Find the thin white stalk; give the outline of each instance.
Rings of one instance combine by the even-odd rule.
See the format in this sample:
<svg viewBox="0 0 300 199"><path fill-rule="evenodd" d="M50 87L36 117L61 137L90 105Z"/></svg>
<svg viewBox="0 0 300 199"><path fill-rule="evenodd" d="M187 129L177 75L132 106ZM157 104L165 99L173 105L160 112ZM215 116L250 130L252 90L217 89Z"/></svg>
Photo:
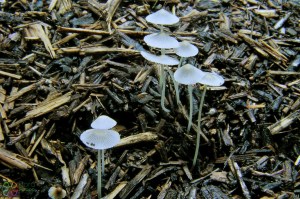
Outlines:
<svg viewBox="0 0 300 199"><path fill-rule="evenodd" d="M104 154L105 150L104 149L100 151L102 152L101 155L102 169L102 174L104 177L105 169L105 165L104 156L105 158Z"/></svg>
<svg viewBox="0 0 300 199"><path fill-rule="evenodd" d="M205 86L204 84L204 90L203 90L200 102L198 115L197 132L196 145L195 152L193 160L192 167L193 168L195 167L197 158L199 153L200 142L201 126L202 109L203 109L204 100L207 88L206 84Z"/></svg>
<svg viewBox="0 0 300 199"><path fill-rule="evenodd" d="M178 82L174 79L174 75L172 71L167 67L166 66L167 71L169 74L173 82L175 90L176 97L176 101L178 105L181 104L179 96L179 91L178 87L179 89Z"/></svg>
<svg viewBox="0 0 300 199"><path fill-rule="evenodd" d="M161 105L162 109L166 112L170 112L171 111L166 108L164 103L165 99L165 92L166 82L165 78L166 80L166 75L164 71L162 73L163 83L161 91Z"/></svg>
<svg viewBox="0 0 300 199"><path fill-rule="evenodd" d="M97 166L98 174L97 178L98 182L97 183L97 187L98 199L101 199L102 195L102 171L101 173L102 167L101 162L102 150L98 150Z"/></svg>
<svg viewBox="0 0 300 199"><path fill-rule="evenodd" d="M184 60L184 57L180 57L180 62L179 60L178 68L180 68Z"/></svg>
<svg viewBox="0 0 300 199"><path fill-rule="evenodd" d="M189 132L191 128L192 124L192 120L193 106L193 99L192 92L193 88L192 85L188 85L188 89L189 101L189 114L188 123L187 132Z"/></svg>
<svg viewBox="0 0 300 199"><path fill-rule="evenodd" d="M163 84L164 78L163 79L164 70L164 66L162 65L159 66L159 73L160 73L159 77L160 75L159 80L159 92L162 93Z"/></svg>

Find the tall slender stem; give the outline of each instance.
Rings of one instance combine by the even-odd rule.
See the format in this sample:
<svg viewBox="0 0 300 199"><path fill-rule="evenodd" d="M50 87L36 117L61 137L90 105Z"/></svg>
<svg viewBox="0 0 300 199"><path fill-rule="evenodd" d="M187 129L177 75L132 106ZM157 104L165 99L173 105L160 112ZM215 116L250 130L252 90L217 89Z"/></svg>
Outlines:
<svg viewBox="0 0 300 199"><path fill-rule="evenodd" d="M160 75L159 80L159 92L161 93L163 92L161 92L163 87L164 77L163 78L164 74L164 66L162 65L159 66L159 73L160 73L159 77Z"/></svg>
<svg viewBox="0 0 300 199"><path fill-rule="evenodd" d="M198 117L197 130L196 147L194 156L192 165L193 169L196 164L196 161L199 153L200 141L201 125L202 110L204 102L205 95L206 93L207 87L208 86L204 85L204 89L201 97L199 108Z"/></svg>
<svg viewBox="0 0 300 199"><path fill-rule="evenodd" d="M104 156L105 158L104 154L105 150L103 150L105 149L101 150L101 160L102 164L101 162L102 166L102 175L104 175L105 171L105 167Z"/></svg>
<svg viewBox="0 0 300 199"><path fill-rule="evenodd" d="M177 104L181 104L179 96L178 82L174 79L174 75L172 71L167 67L166 66L167 71L169 74L173 82L175 90L176 98L176 100Z"/></svg>
<svg viewBox="0 0 300 199"><path fill-rule="evenodd" d="M180 62L179 60L178 68L180 68L184 60L184 57L180 57Z"/></svg>
<svg viewBox="0 0 300 199"><path fill-rule="evenodd" d="M102 167L101 162L102 150L98 150L97 166L98 174L97 181L98 179L97 185L98 199L101 199L102 195L102 171L101 173Z"/></svg>
<svg viewBox="0 0 300 199"><path fill-rule="evenodd" d="M165 94L166 80L164 79L166 79L165 75L166 77L164 70L163 70L162 74L163 80L162 84L163 83L161 91L161 105L162 109L166 112L171 112L165 107L164 102L165 98Z"/></svg>
<svg viewBox="0 0 300 199"><path fill-rule="evenodd" d="M189 132L191 128L192 124L192 120L193 108L193 99L192 92L193 88L192 85L188 85L188 89L189 101L189 114L188 123L187 132Z"/></svg>

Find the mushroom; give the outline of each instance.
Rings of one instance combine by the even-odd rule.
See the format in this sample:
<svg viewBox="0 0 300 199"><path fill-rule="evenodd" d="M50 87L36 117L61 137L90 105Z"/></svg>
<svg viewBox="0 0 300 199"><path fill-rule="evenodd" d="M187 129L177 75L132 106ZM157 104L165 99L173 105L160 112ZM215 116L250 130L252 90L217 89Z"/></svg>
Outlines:
<svg viewBox="0 0 300 199"><path fill-rule="evenodd" d="M119 133L113 130L109 129L112 128L117 124L116 121L109 117L104 115L100 115L95 121L93 121L91 125L93 129L89 129L83 132L80 136L81 141L87 146L91 148L99 150L98 151L97 161L98 167L98 185L97 183L98 198L100 199L102 195L101 185L102 181L102 174L104 174L104 150L107 149L111 148L120 142L120 137Z"/></svg>
<svg viewBox="0 0 300 199"><path fill-rule="evenodd" d="M164 67L161 65L176 65L179 63L177 59L171 57L166 55L159 55L159 56L149 53L145 51L141 51L141 55L146 59L152 62L154 62L160 64L161 64L160 71L160 77L161 75L159 86L160 84L161 94L161 105L162 109L166 112L170 112L169 111L164 105L165 91L165 78ZM173 76L171 76L172 78L173 80ZM168 67L167 70L169 70Z"/></svg>
<svg viewBox="0 0 300 199"><path fill-rule="evenodd" d="M160 64L165 65L178 65L178 60L172 57L165 55L159 55L159 56L149 53L145 51L141 51L141 55L146 59L149 61Z"/></svg>
<svg viewBox="0 0 300 199"><path fill-rule="evenodd" d="M146 20L151 23L160 25L160 32L151 34L144 37L144 42L145 40L146 44L152 47L159 48L161 49L161 57L159 56L152 55L148 53L142 52L141 53L143 57L150 61L154 60L153 62L162 64L160 66L160 76L159 83L161 94L161 106L164 111L169 112L169 110L165 108L164 104L165 92L165 76L166 76L163 65L176 65L180 62L176 61L172 57L173 61L167 56L167 58L165 54L165 49L170 48L175 48L179 46L179 45L178 41L174 38L165 33L163 29L163 25L171 25L176 23L179 22L179 18L171 13L163 9L160 10L151 14L146 17ZM167 69L170 74L173 81L174 82L173 76L171 71ZM170 60L171 64L165 64L169 62ZM176 62L177 64L173 64Z"/></svg>
<svg viewBox="0 0 300 199"><path fill-rule="evenodd" d="M56 185L51 187L50 188L48 191L48 196L52 199L61 199L66 197L66 191L63 189L62 188L60 185Z"/></svg>
<svg viewBox="0 0 300 199"><path fill-rule="evenodd" d="M174 49L177 55L181 57L178 66L178 68L182 66L181 65L183 62L184 58L189 57L195 56L199 51L197 47L191 44L187 41L181 41L183 42L179 42L179 47ZM179 93L178 84L174 82L175 91L176 95L176 100L178 105L180 102Z"/></svg>
<svg viewBox="0 0 300 199"><path fill-rule="evenodd" d="M179 42L179 47L175 49L176 54L181 57L180 60L179 66L180 68L182 61L183 63L183 58L190 57L197 55L199 51L197 47L192 44L189 43L191 42L185 41L181 41L183 42Z"/></svg>
<svg viewBox="0 0 300 199"><path fill-rule="evenodd" d="M148 35L144 37L144 41L145 41L147 45L155 48L159 48L163 49L167 48L175 48L179 47L179 42L174 38L170 36L166 33L165 32L161 32L159 33L155 33Z"/></svg>
<svg viewBox="0 0 300 199"><path fill-rule="evenodd" d="M192 96L192 89L193 89L192 85L198 83L204 75L204 72L190 64L186 64L176 70L174 74L174 79L179 83L183 84L188 85L189 101L189 116L188 123L187 132L189 132L192 124L192 113L193 109Z"/></svg>
<svg viewBox="0 0 300 199"><path fill-rule="evenodd" d="M204 72L204 76L202 77L198 83L200 83L204 85L204 87L200 101L199 108L198 117L197 130L196 147L192 165L193 168L196 164L196 161L198 156L200 143L200 139L201 123L202 108L203 108L205 93L206 95L207 86L221 86L224 82L224 78L216 73L214 72Z"/></svg>

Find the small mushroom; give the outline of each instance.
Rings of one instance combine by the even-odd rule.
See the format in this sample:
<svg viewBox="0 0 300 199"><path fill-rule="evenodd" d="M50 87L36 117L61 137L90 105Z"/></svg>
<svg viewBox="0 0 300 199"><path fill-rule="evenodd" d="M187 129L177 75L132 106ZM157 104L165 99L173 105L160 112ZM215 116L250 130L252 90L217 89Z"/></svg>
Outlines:
<svg viewBox="0 0 300 199"><path fill-rule="evenodd" d="M189 57L195 56L199 51L197 47L191 44L187 41L181 41L183 42L179 42L179 47L174 49L177 55L180 56L180 60L178 66L178 68L181 67L182 64L184 60L184 58ZM178 84L176 84L174 83L175 90L177 103L178 105L180 102L178 87Z"/></svg>
<svg viewBox="0 0 300 199"><path fill-rule="evenodd" d="M96 119L96 120L92 122L91 126L97 129L90 129L83 132L80 136L81 141L87 146L91 148L99 150L98 151L97 161L98 167L98 182L97 186L98 196L99 199L102 197L102 191L101 187L102 179L102 175L104 172L104 150L107 149L111 148L120 142L120 137L119 133L113 130L109 130L117 124L116 121L109 117L104 115L100 116Z"/></svg>
<svg viewBox="0 0 300 199"><path fill-rule="evenodd" d="M171 25L176 23L179 22L179 18L175 15L169 12L164 9L160 9L160 10L149 15L146 18L147 21L154 24L165 25Z"/></svg>
<svg viewBox="0 0 300 199"><path fill-rule="evenodd" d="M192 89L193 89L192 85L198 83L204 75L204 72L190 64L187 64L177 69L174 74L174 79L178 82L182 84L188 85L189 101L189 106L190 104L189 111L189 115L187 131L189 132L192 124L192 113L193 109L192 96Z"/></svg>
<svg viewBox="0 0 300 199"><path fill-rule="evenodd" d="M214 72L204 72L204 74L203 78L200 79L199 83L203 84L204 86L204 87L200 101L199 108L198 117L197 130L196 147L192 165L193 168L196 165L196 161L198 156L200 144L200 140L201 122L202 108L203 108L205 93L206 95L207 86L221 86L224 82L224 78L216 73Z"/></svg>
<svg viewBox="0 0 300 199"><path fill-rule="evenodd" d="M190 64L187 64L177 69L174 74L174 77L176 81L182 84L189 85L195 84L199 82L203 78L204 74L204 72L203 72L199 69Z"/></svg>
<svg viewBox="0 0 300 199"><path fill-rule="evenodd" d="M165 55L159 55L159 56L149 53L145 51L142 51L141 54L143 57L149 61L164 65L176 65L180 62L178 60L172 57Z"/></svg>
<svg viewBox="0 0 300 199"><path fill-rule="evenodd" d="M191 44L187 41L181 41L183 42L179 42L179 47L175 49L176 54L181 57L191 57L197 55L199 51L197 47L192 44Z"/></svg>
<svg viewBox="0 0 300 199"><path fill-rule="evenodd" d="M66 197L66 191L63 189L62 188L60 185L56 185L51 187L50 188L48 191L48 196L52 199L61 199Z"/></svg>
<svg viewBox="0 0 300 199"><path fill-rule="evenodd" d="M203 78L200 79L199 83L204 84L202 85L215 86L221 86L224 82L224 78L216 73L214 72L204 72L204 74Z"/></svg>
<svg viewBox="0 0 300 199"><path fill-rule="evenodd" d="M164 32L159 32L161 33L155 33L148 35L144 37L144 41L145 41L147 45L156 48L160 48L164 49L167 48L175 48L179 47L179 42L174 38L170 36Z"/></svg>

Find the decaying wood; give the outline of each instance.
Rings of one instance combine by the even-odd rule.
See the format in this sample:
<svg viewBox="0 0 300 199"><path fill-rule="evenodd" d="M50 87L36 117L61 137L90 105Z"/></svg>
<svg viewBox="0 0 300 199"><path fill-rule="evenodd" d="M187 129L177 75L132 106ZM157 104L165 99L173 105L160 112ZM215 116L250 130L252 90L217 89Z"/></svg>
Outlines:
<svg viewBox="0 0 300 199"><path fill-rule="evenodd" d="M134 187L146 177L151 170L151 166L147 165L148 166L144 166L140 172L130 181L126 184L126 185L122 190L119 195L121 199L127 198L127 197L134 188Z"/></svg>
<svg viewBox="0 0 300 199"><path fill-rule="evenodd" d="M71 97L71 92L70 92L63 95L54 99L47 99L39 104L36 108L26 113L26 116L22 119L16 122L11 124L10 127L14 127L32 118L40 116L47 113L64 104L70 101Z"/></svg>
<svg viewBox="0 0 300 199"><path fill-rule="evenodd" d="M115 146L115 148L122 147L139 143L146 142L151 142L155 141L158 137L157 135L151 132L144 132L146 133L141 133L134 135L129 136L121 139L120 143Z"/></svg>
<svg viewBox="0 0 300 199"><path fill-rule="evenodd" d="M33 167L27 163L23 161L18 158L17 159L17 154L11 152L2 148L0 148L0 160L2 164L7 165L21 169L29 169Z"/></svg>
<svg viewBox="0 0 300 199"><path fill-rule="evenodd" d="M75 199L83 197L83 196L85 192L88 188L90 185L90 176L86 173L84 174L83 174L79 182L74 191L73 196L72 194L71 199Z"/></svg>
<svg viewBox="0 0 300 199"><path fill-rule="evenodd" d="M107 195L102 198L104 199L112 199L116 197L119 193L127 184L127 182L123 182L119 183L117 187L110 193Z"/></svg>
<svg viewBox="0 0 300 199"><path fill-rule="evenodd" d="M74 1L68 0L35 1L22 0L16 1L0 0L0 156L1 170L0 181L35 182L35 192L22 192L22 198L44 197L51 186L57 182L66 189L68 198L94 198L96 194L96 155L80 141L80 135L97 116L105 114L117 120L118 124L114 130L121 132L121 143L105 154L104 198L241 198L291 198L300 193L297 175L300 160L299 151L300 64L299 45L299 17L300 5L297 0L284 1L270 0L208 1L150 0L145 1L97 0ZM183 64L192 64L206 72L214 71L226 78L223 86L209 87L204 101L199 158L195 167L191 170L192 155L195 149L196 117L193 118L192 132L186 133L188 100L186 86L179 85L180 106L176 104L174 88L168 73L166 84L166 105L171 112L167 113L161 110L158 65L146 61L139 53L146 50L159 55L161 49L149 48L143 39L147 35L159 32L160 26L147 22L146 16L163 7L179 17L180 21L174 25L162 27L165 31L180 42L187 40L199 49L198 55L183 60ZM204 85L195 84L193 91L194 116L196 116ZM173 48L165 53L179 59ZM170 74L175 72L178 66L168 67Z"/></svg>
<svg viewBox="0 0 300 199"><path fill-rule="evenodd" d="M290 114L286 117L271 125L267 127L270 131L272 135L278 134L279 133L284 129L286 128L298 119L300 115L300 110L297 110Z"/></svg>
<svg viewBox="0 0 300 199"><path fill-rule="evenodd" d="M84 168L88 161L90 157L88 154L87 156L86 156L80 161L78 166L74 173L73 180L74 178L74 184L80 183L79 182L79 181L82 176L82 174L84 170Z"/></svg>

